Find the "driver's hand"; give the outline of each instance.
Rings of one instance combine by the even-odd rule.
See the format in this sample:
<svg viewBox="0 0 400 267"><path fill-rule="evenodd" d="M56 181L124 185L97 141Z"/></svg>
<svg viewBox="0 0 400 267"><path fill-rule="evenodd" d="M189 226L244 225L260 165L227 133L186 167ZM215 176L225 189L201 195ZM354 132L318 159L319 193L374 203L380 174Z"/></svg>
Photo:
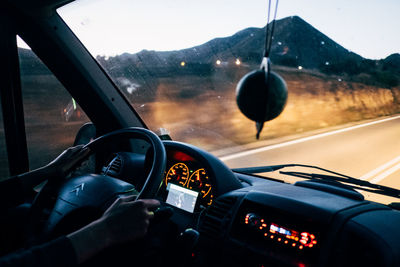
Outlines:
<svg viewBox="0 0 400 267"><path fill-rule="evenodd" d="M86 226L72 233L67 236L70 240L73 247L76 253L77 262L82 263L106 248L118 244L131 241L144 236L147 232L150 220L154 217L154 211L160 204L159 200L152 199L142 199L134 201L135 196L117 199L105 212L102 217L98 219Z"/></svg>
<svg viewBox="0 0 400 267"><path fill-rule="evenodd" d="M68 148L68 149L63 152L55 159L47 165L46 164L45 168L49 173L50 174L65 177L72 169L74 167L81 161L90 153L90 149L88 148L83 149L83 145L79 145L77 146Z"/></svg>
<svg viewBox="0 0 400 267"><path fill-rule="evenodd" d="M100 223L104 223L105 230L108 235L109 241L113 244L128 242L144 236L147 232L150 221L154 216L154 210L160 206L160 201L153 199L142 199L134 201L132 200L137 196L130 196L132 197L119 198L108 208L100 219Z"/></svg>

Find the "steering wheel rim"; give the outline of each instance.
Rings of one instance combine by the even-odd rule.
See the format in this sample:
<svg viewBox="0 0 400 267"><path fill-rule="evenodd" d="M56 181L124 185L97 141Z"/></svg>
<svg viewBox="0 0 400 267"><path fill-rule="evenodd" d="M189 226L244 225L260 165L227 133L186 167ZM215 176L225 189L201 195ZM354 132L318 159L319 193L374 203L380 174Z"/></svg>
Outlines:
<svg viewBox="0 0 400 267"><path fill-rule="evenodd" d="M97 138L84 146L84 148L89 148L90 152L85 158L86 159L93 154L100 151L100 150L104 144L110 142L116 138L133 139L141 139L148 142L153 150L153 162L144 184L136 198L137 199L149 198L154 197L160 186L166 165L166 153L165 148L160 138L153 132L147 129L136 127L130 127L111 132ZM30 220L32 227L31 231L30 243L36 237L38 225L45 203L49 203L51 195L49 192L53 192L57 191L57 197L55 200L56 203L62 188L75 179L80 177L73 177L62 183L47 183L38 194L32 204ZM73 170L77 166L74 166L69 172ZM50 217L53 212L48 216Z"/></svg>
<svg viewBox="0 0 400 267"><path fill-rule="evenodd" d="M91 151L87 157L96 152L102 144L107 142L112 139L117 137L122 138L133 138L142 139L149 142L153 150L153 163L145 182L142 188L137 197L137 199L153 197L157 191L162 181L162 177L164 173L166 165L166 153L165 148L160 138L156 134L149 130L144 128L133 127L117 130L99 137L84 146L84 148L89 148Z"/></svg>

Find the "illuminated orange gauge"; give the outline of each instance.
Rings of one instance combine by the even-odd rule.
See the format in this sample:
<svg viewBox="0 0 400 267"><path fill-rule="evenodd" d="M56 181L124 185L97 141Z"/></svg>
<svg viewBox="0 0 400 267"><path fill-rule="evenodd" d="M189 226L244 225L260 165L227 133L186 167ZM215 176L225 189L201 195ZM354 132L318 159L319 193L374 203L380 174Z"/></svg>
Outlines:
<svg viewBox="0 0 400 267"><path fill-rule="evenodd" d="M187 183L189 176L189 170L186 164L182 163L177 163L174 165L169 169L165 178L165 183L167 186L169 182L185 187Z"/></svg>
<svg viewBox="0 0 400 267"><path fill-rule="evenodd" d="M200 192L201 197L204 198L212 200L212 196L211 193L212 187L210 183L209 178L204 168L195 171L190 177L187 186L189 189Z"/></svg>

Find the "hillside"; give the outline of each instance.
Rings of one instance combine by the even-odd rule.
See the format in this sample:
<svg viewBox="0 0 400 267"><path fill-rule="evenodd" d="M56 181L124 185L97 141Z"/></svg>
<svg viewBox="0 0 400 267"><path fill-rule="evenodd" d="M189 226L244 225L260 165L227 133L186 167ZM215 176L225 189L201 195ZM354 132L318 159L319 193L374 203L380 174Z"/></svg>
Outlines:
<svg viewBox="0 0 400 267"><path fill-rule="evenodd" d="M378 86L390 87L398 85L400 80L398 54L392 55L385 59L379 60L366 59L346 49L297 16L292 16L276 21L274 40L271 52L271 59L273 64L297 68L310 69L329 74L344 75L350 80ZM177 76L190 74L209 75L218 67L235 68L235 62L237 58L246 66L257 67L260 63L264 48L265 34L265 27L263 28L249 28L242 30L231 36L222 38L217 38L196 47L174 51L152 51L144 50L135 54L126 53L113 57L107 58L98 56L97 59L109 70L111 77L131 76L126 72L133 72L142 78L138 82L143 82L148 76L155 77L165 77L173 75ZM180 62L186 62L185 69L180 66ZM221 62L221 66L216 66L217 59Z"/></svg>
<svg viewBox="0 0 400 267"><path fill-rule="evenodd" d="M137 77L131 83L152 85L154 78L187 75L199 75L208 76L215 72L217 67L223 67L237 72L236 59L240 60L244 68L249 67L256 68L260 63L264 48L265 36L265 27L263 28L249 28L242 30L231 36L222 38L216 38L205 43L191 48L173 51L154 51L144 50L135 54L126 53L108 58L97 55L97 59L113 77ZM284 18L276 21L275 32L271 52L271 58L273 65L277 65L314 70L331 75L340 75L351 81L380 86L388 88L399 85L400 79L400 54L394 54L380 60L372 60L364 58L346 49L302 19L297 16ZM48 74L48 70L40 66L30 50L20 49L23 74ZM216 66L217 59L221 62L221 66ZM185 69L180 66L181 62L185 62Z"/></svg>
<svg viewBox="0 0 400 267"><path fill-rule="evenodd" d="M341 46L319 31L299 17L293 16L276 21L274 40L275 40L272 46L271 57L275 64L289 62L297 67L300 62L304 68L312 69L317 68L327 62L333 62L338 61L342 58L350 58L358 61L362 61L362 57L351 52ZM265 27L263 28L247 28L229 37L214 39L204 44L183 50L162 52L144 50L136 54L122 54L119 58L123 61L137 62L146 60L146 64L153 66L161 66L172 65L181 61L205 64L212 64L218 59L228 62L239 57L244 62L259 63L263 53L265 38Z"/></svg>

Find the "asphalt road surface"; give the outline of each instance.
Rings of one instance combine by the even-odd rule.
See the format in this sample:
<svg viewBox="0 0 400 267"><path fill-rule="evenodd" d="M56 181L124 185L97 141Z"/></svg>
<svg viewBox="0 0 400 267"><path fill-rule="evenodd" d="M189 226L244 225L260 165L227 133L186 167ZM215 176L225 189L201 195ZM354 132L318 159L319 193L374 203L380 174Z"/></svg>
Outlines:
<svg viewBox="0 0 400 267"><path fill-rule="evenodd" d="M311 136L269 146L247 150L221 157L224 162L232 168L281 164L296 163L314 165L375 183L381 184L400 189L400 115L391 117ZM278 173L264 175L276 178L281 178L287 181L293 181L293 178L283 177L280 173ZM300 168L291 168L291 170L310 172L320 172L315 170Z"/></svg>

